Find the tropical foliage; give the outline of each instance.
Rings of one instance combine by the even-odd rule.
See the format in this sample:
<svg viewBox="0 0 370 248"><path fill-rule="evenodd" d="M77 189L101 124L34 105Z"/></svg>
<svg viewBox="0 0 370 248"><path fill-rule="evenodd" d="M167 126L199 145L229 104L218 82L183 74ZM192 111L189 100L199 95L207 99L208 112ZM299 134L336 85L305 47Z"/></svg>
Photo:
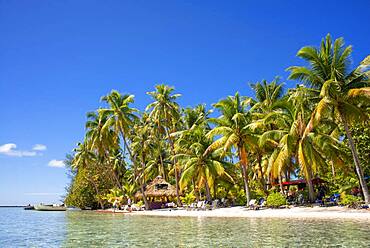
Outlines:
<svg viewBox="0 0 370 248"><path fill-rule="evenodd" d="M235 203L247 204L252 197L269 195L270 202L282 202L283 182L298 178L306 178L310 202L315 200L315 189L311 179L318 177L328 180L330 191L347 191L356 185L363 193L363 199L369 203L368 185L366 179L370 172L370 145L369 123L370 109L370 57L365 58L358 66L353 66L351 60L352 46L345 46L343 38L334 40L328 35L322 41L320 47L307 46L298 51L297 56L303 60L303 66L288 67L289 79L297 82L296 88L286 89L278 77L270 82L263 80L249 85L255 94L254 98L242 95L238 92L215 103L212 109L207 109L205 105L184 108L179 105L178 100L181 95L176 93L174 88L166 85L156 85L154 91L146 93L153 99L143 112L133 108L134 96L113 91L102 98L102 107L87 114L86 135L67 158L72 180L67 189L66 203L80 207L105 207L118 199L121 203L127 197L134 198L137 191L143 194L145 206L149 206L145 196L145 186L159 175L176 187L176 201L178 205L202 199L226 198Z"/></svg>

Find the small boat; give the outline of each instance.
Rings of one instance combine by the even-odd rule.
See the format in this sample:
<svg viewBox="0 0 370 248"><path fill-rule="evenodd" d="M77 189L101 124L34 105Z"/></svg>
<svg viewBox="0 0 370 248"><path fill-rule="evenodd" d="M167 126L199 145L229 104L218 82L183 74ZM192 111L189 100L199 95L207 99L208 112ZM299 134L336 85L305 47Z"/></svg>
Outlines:
<svg viewBox="0 0 370 248"><path fill-rule="evenodd" d="M67 211L81 211L81 209L77 207L71 206L69 207L67 207Z"/></svg>
<svg viewBox="0 0 370 248"><path fill-rule="evenodd" d="M34 209L40 211L66 211L67 208L63 205L49 205L39 204L34 206Z"/></svg>
<svg viewBox="0 0 370 248"><path fill-rule="evenodd" d="M24 210L34 210L34 206L30 205L26 206L25 205Z"/></svg>

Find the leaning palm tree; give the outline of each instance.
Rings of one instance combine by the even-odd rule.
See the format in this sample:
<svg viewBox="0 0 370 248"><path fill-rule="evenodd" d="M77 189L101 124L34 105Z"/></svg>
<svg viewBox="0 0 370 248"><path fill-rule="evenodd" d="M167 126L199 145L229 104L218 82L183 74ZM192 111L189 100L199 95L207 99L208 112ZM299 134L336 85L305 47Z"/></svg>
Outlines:
<svg viewBox="0 0 370 248"><path fill-rule="evenodd" d="M241 97L238 92L234 96L230 96L213 105L222 115L219 117L210 119L210 122L216 124L216 127L208 132L207 137L212 138L217 136L221 136L211 144L206 151L206 153L216 150L222 147L225 154L234 148L237 152L242 172L242 175L244 183L244 188L246 196L247 204L249 204L250 198L250 194L248 174L248 160L247 147L256 144L257 139L248 127L251 121L251 116L247 109L251 99L245 97Z"/></svg>
<svg viewBox="0 0 370 248"><path fill-rule="evenodd" d="M170 135L171 133L176 132L177 123L180 119L179 105L176 103L176 99L182 95L178 94L173 94L174 88L166 85L156 85L156 91L146 93L152 97L154 101L147 106L146 111L151 110L149 116L155 123L157 127L158 132L164 132L165 137L168 141L170 145L173 157L175 155L174 142L173 138ZM177 168L177 162L174 158L174 171L176 183L177 204L180 205L181 204L179 192L179 172Z"/></svg>
<svg viewBox="0 0 370 248"><path fill-rule="evenodd" d="M309 66L294 66L287 69L291 72L290 79L297 79L319 90L319 94L320 100L316 107L306 131L306 134L318 124L320 120L329 115L332 115L334 120L343 125L353 157L354 162L357 174L364 196L365 202L370 203L369 191L364 176L355 145L353 141L349 126L351 122L362 120L366 120L365 109L364 107L370 103L370 88L369 73L370 57L366 58L361 64L353 70L349 69L350 61L350 56L352 52L352 46L345 47L343 38L336 39L333 44L329 33L321 44L320 49L311 46L302 48L297 55L309 62Z"/></svg>

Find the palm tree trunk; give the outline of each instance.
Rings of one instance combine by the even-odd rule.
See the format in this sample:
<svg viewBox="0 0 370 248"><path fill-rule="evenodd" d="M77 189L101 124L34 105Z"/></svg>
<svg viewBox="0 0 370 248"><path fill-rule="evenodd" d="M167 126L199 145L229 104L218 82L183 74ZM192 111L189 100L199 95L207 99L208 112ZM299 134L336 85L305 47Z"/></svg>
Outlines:
<svg viewBox="0 0 370 248"><path fill-rule="evenodd" d="M334 162L332 161L329 162L331 163L332 175L335 182L335 178L336 174L335 171Z"/></svg>
<svg viewBox="0 0 370 248"><path fill-rule="evenodd" d="M314 202L315 200L315 195L313 187L312 180L307 180L307 182L309 193L309 200L310 202Z"/></svg>
<svg viewBox="0 0 370 248"><path fill-rule="evenodd" d="M308 168L307 167L308 172L305 174L307 174L306 177L306 184L308 188L309 197L309 201L312 202L316 201L315 200L315 196L312 180L312 173L310 169Z"/></svg>
<svg viewBox="0 0 370 248"><path fill-rule="evenodd" d="M207 180L206 178L205 181L206 195L207 201L211 202L210 201L212 200L210 192L210 188Z"/></svg>
<svg viewBox="0 0 370 248"><path fill-rule="evenodd" d="M364 178L364 175L362 167L360 163L357 151L355 146L353 140L351 133L349 129L348 124L343 113L340 113L341 117L345 130L353 157L354 162L356 170L359 180L364 197L365 203L369 204L370 203L369 194L369 190L366 182Z"/></svg>
<svg viewBox="0 0 370 248"><path fill-rule="evenodd" d="M261 163L262 161L261 162L261 157L259 154L258 159L258 167L260 175L261 176L260 181L262 185L264 192L267 193L266 183L264 177Z"/></svg>
<svg viewBox="0 0 370 248"><path fill-rule="evenodd" d="M165 169L162 156L161 151L160 149L159 154L160 160L162 173L162 177L163 177L165 181L168 181L166 171L165 173Z"/></svg>
<svg viewBox="0 0 370 248"><path fill-rule="evenodd" d="M250 192L248 179L247 170L247 165L246 167L247 161L246 152L244 147L239 147L239 158L241 165L242 171L242 175L244 182L244 188L246 196L247 204L245 205L249 206L250 198Z"/></svg>
<svg viewBox="0 0 370 248"><path fill-rule="evenodd" d="M214 187L213 188L214 192L213 196L214 194L214 199L218 198L217 197L217 184L215 179L214 182Z"/></svg>
<svg viewBox="0 0 370 248"><path fill-rule="evenodd" d="M192 181L194 194L197 202L200 200L200 199L197 188L196 187L195 180L194 182L194 178L193 176Z"/></svg>
<svg viewBox="0 0 370 248"><path fill-rule="evenodd" d="M310 202L314 202L315 200L315 195L313 186L312 181L312 169L310 164L304 161L299 162L299 163L303 163L307 165L305 166L304 167L304 172L306 180L306 186L308 187L309 201ZM302 142L302 138L299 144L301 146L303 145ZM305 159L304 157L304 153L303 155L303 159ZM298 154L297 157L299 157ZM297 161L299 161L298 159Z"/></svg>
<svg viewBox="0 0 370 248"><path fill-rule="evenodd" d="M178 177L177 164L175 159L174 164L175 168L174 169L175 176L176 186L176 190L177 202L177 206L181 206L180 196L179 189L179 179Z"/></svg>
<svg viewBox="0 0 370 248"><path fill-rule="evenodd" d="M284 189L282 179L281 172L279 172L279 176L278 176L280 188L280 191L283 195L284 193Z"/></svg>
<svg viewBox="0 0 370 248"><path fill-rule="evenodd" d="M145 172L144 174L145 168L145 156L143 152L142 155L142 180L138 180L140 181L140 188L143 198L144 203L145 205L145 209L148 210L149 210L150 207L148 202L146 198L144 187L145 179Z"/></svg>
<svg viewBox="0 0 370 248"><path fill-rule="evenodd" d="M179 189L179 177L177 169L177 161L175 157L173 162L174 164L174 169L176 185L176 189L177 203L178 206L181 206L180 196ZM176 155L175 152L173 140L170 138L169 131L167 128L165 128L166 134L168 138L171 148L171 150L174 157Z"/></svg>

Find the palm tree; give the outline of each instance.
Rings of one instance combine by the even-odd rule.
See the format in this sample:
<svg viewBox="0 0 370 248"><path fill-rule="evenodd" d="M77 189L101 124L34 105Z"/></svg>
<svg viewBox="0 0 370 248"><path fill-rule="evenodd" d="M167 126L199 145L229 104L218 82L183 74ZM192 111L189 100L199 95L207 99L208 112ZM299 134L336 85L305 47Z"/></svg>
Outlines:
<svg viewBox="0 0 370 248"><path fill-rule="evenodd" d="M175 100L181 95L179 94L173 94L174 88L166 85L156 85L156 91L146 93L152 97L154 101L147 106L146 111L151 110L149 116L156 124L159 132L163 131L170 145L173 157L175 155L174 142L173 138L170 135L171 133L176 132L176 127L177 123L180 119L179 107ZM177 169L177 162L174 158L174 171L176 183L177 204L180 205L181 203L179 193L179 173Z"/></svg>
<svg viewBox="0 0 370 248"><path fill-rule="evenodd" d="M212 144L212 140L206 137L206 130L202 127L197 127L181 137L178 141L177 144L179 151L176 156L180 161L183 167L183 172L180 179L180 188L183 189L194 180L195 184L200 188L204 185L206 190L206 196L208 201L212 201L211 195L211 191L217 177L225 177L232 181L234 181L229 174L225 171L223 164L226 163L221 159L220 152L205 153L206 149Z"/></svg>
<svg viewBox="0 0 370 248"><path fill-rule="evenodd" d="M110 123L109 116L103 112L98 110L98 112L90 112L86 114L88 119L86 123L86 140L88 149L96 151L100 156L105 157L109 156L108 152L111 148L117 150L119 147L119 141L118 137L109 127Z"/></svg>
<svg viewBox="0 0 370 248"><path fill-rule="evenodd" d="M349 69L350 61L350 56L352 52L352 46L345 47L343 38L336 39L333 44L329 33L321 44L320 49L311 46L302 48L297 55L310 63L308 67L302 66L294 66L287 69L291 71L290 79L297 79L312 86L320 91L320 100L316 107L306 131L306 135L324 117L328 115L332 115L334 120L336 120L343 125L353 157L356 170L364 196L365 202L370 203L369 192L364 176L357 152L349 127L349 123L357 120L366 119L365 111L362 107L370 102L369 63L370 58L365 59L361 64L353 70Z"/></svg>
<svg viewBox="0 0 370 248"><path fill-rule="evenodd" d="M216 136L221 136L208 147L206 153L210 152L222 147L224 152L224 154L234 148L237 152L242 171L242 175L244 183L244 188L247 200L247 204L249 204L250 198L250 194L248 174L248 161L247 146L257 143L257 138L248 127L251 121L251 116L247 109L247 107L251 101L251 99L242 97L237 92L234 96L230 96L213 105L222 115L219 117L210 119L210 122L216 124L216 127L208 132L207 137L211 139Z"/></svg>
<svg viewBox="0 0 370 248"><path fill-rule="evenodd" d="M118 188L122 188L121 182L117 174L117 170L114 169L115 163L114 157L120 149L119 142L119 138L117 134L111 129L111 120L109 117L108 113L99 109L98 112L89 112L87 115L88 119L86 123L86 135L85 139L88 147L86 147L95 153L99 162L100 166L104 166L106 170L110 172L116 183Z"/></svg>
<svg viewBox="0 0 370 248"><path fill-rule="evenodd" d="M322 168L326 166L326 160L331 161L340 162L343 158L339 148L341 145L338 139L330 135L333 131L332 122L327 123L319 128L306 133L310 109L302 109L302 105L309 108L309 106L306 102L310 97L310 91L306 92L305 87L299 86L296 90L289 92L288 96L275 103L273 107L273 111L268 114L263 121L265 123L273 123L275 128L264 132L260 137L259 143L263 145L268 142L272 145L276 142L275 148L269 159L268 170L272 178L279 178L280 185L282 190L282 171L295 172L297 164L306 179L308 187L310 200L314 202L314 194L312 182L312 177Z"/></svg>
<svg viewBox="0 0 370 248"><path fill-rule="evenodd" d="M135 171L139 171L137 176L137 180L139 183L141 193L142 193L145 206L146 209L149 209L149 204L146 198L144 187L146 180L146 172L148 160L148 155L150 155L152 147L152 143L150 126L148 122L148 117L144 114L142 118L138 124L134 128L134 133L132 137L131 149L135 155L135 161L141 164L141 168L136 168L135 166Z"/></svg>
<svg viewBox="0 0 370 248"><path fill-rule="evenodd" d="M255 91L257 102L254 103L252 109L253 110L257 112L261 112L262 113L271 111L271 108L276 101L282 97L283 93L283 84L279 82L279 77L277 77L270 83L265 80L261 81L263 82L258 82L254 84L251 84L251 88Z"/></svg>
<svg viewBox="0 0 370 248"><path fill-rule="evenodd" d="M256 134L259 134L259 138L265 132L273 129L276 124L277 123L269 121L271 113L274 109L274 105L280 100L283 95L283 84L279 82L279 78L277 77L270 83L265 80L250 85L252 89L254 89L256 97L256 101L252 102L253 107L249 110L252 112L252 117L253 121L248 125ZM253 153L255 160L258 173L256 173L257 177L259 176L263 188L266 193L267 191L262 164L264 159L266 165L267 155L275 148L277 144L271 140L268 142L258 142L253 148Z"/></svg>
<svg viewBox="0 0 370 248"><path fill-rule="evenodd" d="M134 114L138 111L135 109L130 107L129 105L134 102L134 95L121 95L118 91L112 90L111 93L101 98L101 100L107 102L110 108L105 108L99 109L99 112L109 117L109 122L106 124L113 126L116 134L120 134L124 142L124 146L129 154L131 160L135 159L134 158L129 146L128 142L128 138L131 132L135 122L139 118Z"/></svg>

